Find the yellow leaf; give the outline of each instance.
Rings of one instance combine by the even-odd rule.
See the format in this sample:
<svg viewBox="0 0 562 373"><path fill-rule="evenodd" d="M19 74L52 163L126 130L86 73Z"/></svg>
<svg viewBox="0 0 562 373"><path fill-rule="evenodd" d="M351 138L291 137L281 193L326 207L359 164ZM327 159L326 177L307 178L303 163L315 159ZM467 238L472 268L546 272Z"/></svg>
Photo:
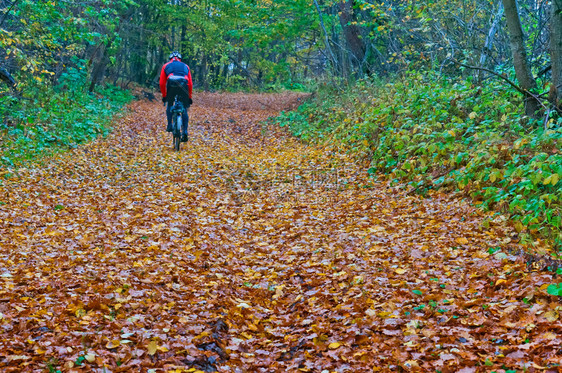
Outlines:
<svg viewBox="0 0 562 373"><path fill-rule="evenodd" d="M475 119L477 115L477 114L476 112L472 112L469 114L469 118L471 119Z"/></svg>
<svg viewBox="0 0 562 373"><path fill-rule="evenodd" d="M336 348L340 347L340 343L338 342L332 342L334 343L330 343L328 347L330 348L328 349L338 349Z"/></svg>
<svg viewBox="0 0 562 373"><path fill-rule="evenodd" d="M547 340L553 340L557 338L557 335L551 332L545 332L541 337Z"/></svg>
<svg viewBox="0 0 562 373"><path fill-rule="evenodd" d="M544 318L545 317L547 321L552 322L558 320L559 316L558 312L555 310L550 310L544 314Z"/></svg>
<svg viewBox="0 0 562 373"><path fill-rule="evenodd" d="M368 230L371 233L375 233L383 231L385 231L385 228L381 226L375 226L373 227L369 227ZM386 209L382 211L385 213L391 212L390 211Z"/></svg>
<svg viewBox="0 0 562 373"><path fill-rule="evenodd" d="M495 284L496 286L507 282L506 281L505 279L500 279L498 280L497 280Z"/></svg>
<svg viewBox="0 0 562 373"><path fill-rule="evenodd" d="M551 177L551 185L553 185L553 186L557 184L559 180L559 174L555 173L557 174L552 174Z"/></svg>
<svg viewBox="0 0 562 373"><path fill-rule="evenodd" d="M284 295L283 288L286 286L284 285L278 285L275 290L275 294L273 295L273 299L277 299L283 296Z"/></svg>
<svg viewBox="0 0 562 373"><path fill-rule="evenodd" d="M203 331L203 332L196 336L195 338L199 339L209 336L211 333L208 331Z"/></svg>
<svg viewBox="0 0 562 373"><path fill-rule="evenodd" d="M253 338L254 337L250 334L246 332L243 332L239 334L249 340Z"/></svg>
<svg viewBox="0 0 562 373"><path fill-rule="evenodd" d="M120 341L118 340L111 340L113 341L109 341L106 345L106 348L109 349L114 349L120 346Z"/></svg>
<svg viewBox="0 0 562 373"><path fill-rule="evenodd" d="M397 268L395 271L396 273L401 275L402 274L406 273L408 271L405 269L401 268Z"/></svg>
<svg viewBox="0 0 562 373"><path fill-rule="evenodd" d="M151 341L148 345L147 347L149 355L151 355L151 356L155 354L158 348L158 344L154 341Z"/></svg>
<svg viewBox="0 0 562 373"><path fill-rule="evenodd" d="M464 237L458 237L456 240L457 243L462 245L467 244L470 242Z"/></svg>

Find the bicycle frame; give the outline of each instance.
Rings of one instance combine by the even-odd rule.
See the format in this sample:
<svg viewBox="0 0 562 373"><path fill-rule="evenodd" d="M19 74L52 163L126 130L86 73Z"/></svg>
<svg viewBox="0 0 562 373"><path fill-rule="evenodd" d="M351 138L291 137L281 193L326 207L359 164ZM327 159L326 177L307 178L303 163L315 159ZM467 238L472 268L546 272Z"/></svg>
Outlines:
<svg viewBox="0 0 562 373"><path fill-rule="evenodd" d="M182 103L179 101L177 95L174 99L174 103L171 109L172 117L172 127L173 141L173 145L176 151L179 151L180 147L180 143L182 122L182 114L185 109Z"/></svg>
<svg viewBox="0 0 562 373"><path fill-rule="evenodd" d="M173 121L177 124L177 123L181 124L181 119L178 121L177 119L181 118L184 110L185 110L183 104L179 101L177 96L176 96L171 110L173 117L177 120ZM178 129L179 132L181 132L181 125ZM175 131L176 129L177 128L172 129Z"/></svg>

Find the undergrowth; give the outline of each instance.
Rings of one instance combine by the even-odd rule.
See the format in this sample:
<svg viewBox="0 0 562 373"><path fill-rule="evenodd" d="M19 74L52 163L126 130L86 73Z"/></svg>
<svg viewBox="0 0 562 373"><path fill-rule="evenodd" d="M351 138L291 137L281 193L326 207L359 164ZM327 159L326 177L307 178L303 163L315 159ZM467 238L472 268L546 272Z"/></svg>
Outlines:
<svg viewBox="0 0 562 373"><path fill-rule="evenodd" d="M110 122L114 115L133 98L130 93L114 86L101 87L92 95L85 90L87 77L85 70L71 68L60 78L57 86L44 85L40 86L36 85L34 89L27 92L20 92L18 96L5 92L0 95L0 166L4 171L1 176L9 176L11 168L21 165L51 152L75 147L98 136L106 136L110 131Z"/></svg>
<svg viewBox="0 0 562 373"><path fill-rule="evenodd" d="M430 74L412 73L390 83L364 81L344 93L328 88L318 91L314 98L293 112L282 113L276 120L279 125L288 127L293 134L307 141L329 141L341 144L350 152L371 162L370 174L386 174L395 183L402 183L409 191L424 193L431 189L447 188L464 192L483 208L499 211L509 216L524 240L545 238L560 250L562 242L562 155L560 149L562 134L562 118L534 121L522 116L521 97L500 83L488 82L480 87L468 81L453 80Z"/></svg>

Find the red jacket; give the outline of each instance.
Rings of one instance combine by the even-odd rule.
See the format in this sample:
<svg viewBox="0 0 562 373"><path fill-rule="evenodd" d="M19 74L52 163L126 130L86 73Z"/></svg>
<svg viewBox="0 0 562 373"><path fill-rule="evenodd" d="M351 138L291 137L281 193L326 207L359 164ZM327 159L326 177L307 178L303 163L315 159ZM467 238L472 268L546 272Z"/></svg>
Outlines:
<svg viewBox="0 0 562 373"><path fill-rule="evenodd" d="M171 75L178 76L184 76L188 83L189 93L189 98L193 99L192 98L192 92L193 86L190 68L178 58L174 58L169 62L163 65L162 69L159 83L161 92L163 97L166 97L166 87L168 79Z"/></svg>

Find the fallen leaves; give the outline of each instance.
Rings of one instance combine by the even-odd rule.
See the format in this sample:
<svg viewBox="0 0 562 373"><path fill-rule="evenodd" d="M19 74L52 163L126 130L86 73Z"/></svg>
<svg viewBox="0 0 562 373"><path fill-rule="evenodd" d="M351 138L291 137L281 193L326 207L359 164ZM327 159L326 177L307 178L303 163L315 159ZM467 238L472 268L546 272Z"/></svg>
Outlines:
<svg viewBox="0 0 562 373"><path fill-rule="evenodd" d="M340 347L342 345L338 342L333 342L328 345L328 348L334 350L332 349L336 349Z"/></svg>
<svg viewBox="0 0 562 373"><path fill-rule="evenodd" d="M459 237L455 240L458 244L463 245L465 245L469 243L468 239L464 237Z"/></svg>
<svg viewBox="0 0 562 373"><path fill-rule="evenodd" d="M295 97L201 94L191 113L190 141L180 153L172 152L169 135L165 133L162 107L138 102L109 137L59 155L40 166L18 171L18 177L0 186L0 328L0 368L4 371L33 371L50 366L61 370L154 371L341 371L392 370L473 372L488 366L496 370L560 364L557 352L561 343L560 307L551 295L559 290L551 274L527 273L523 262L511 253L510 229L500 222L488 229L480 225L481 213L458 200L434 193L427 199L399 196L385 183L377 183L341 154L298 142L276 129L260 124ZM337 168L338 184L332 183Z"/></svg>
<svg viewBox="0 0 562 373"><path fill-rule="evenodd" d="M109 349L114 349L120 346L121 344L119 340L111 340L113 341L109 341L106 345L106 348Z"/></svg>
<svg viewBox="0 0 562 373"><path fill-rule="evenodd" d="M147 346L148 354L152 356L153 355L157 352L158 348L158 346L157 342L154 341L150 341Z"/></svg>

